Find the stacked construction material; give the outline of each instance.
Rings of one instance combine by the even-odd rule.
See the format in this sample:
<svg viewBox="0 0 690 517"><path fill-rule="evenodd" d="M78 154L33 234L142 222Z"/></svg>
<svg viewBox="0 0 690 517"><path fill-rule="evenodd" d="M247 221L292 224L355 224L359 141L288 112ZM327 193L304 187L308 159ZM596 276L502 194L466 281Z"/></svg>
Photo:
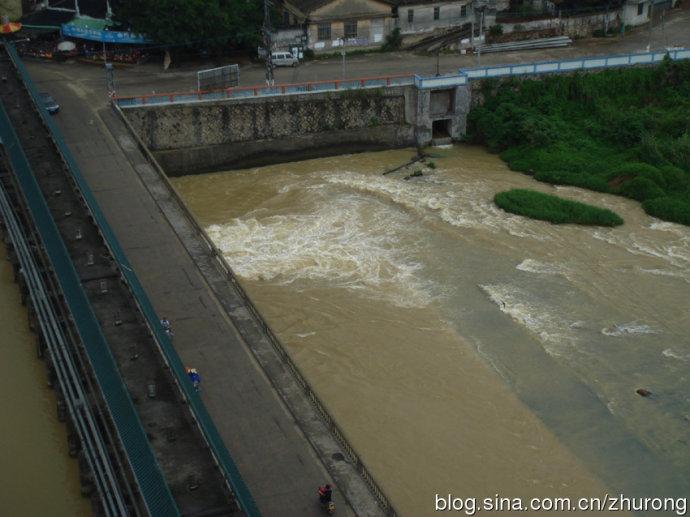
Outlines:
<svg viewBox="0 0 690 517"><path fill-rule="evenodd" d="M484 53L508 51L526 50L547 48L564 47L572 43L572 40L566 36L561 36L557 37L536 39L494 44L483 45L475 47L475 53Z"/></svg>

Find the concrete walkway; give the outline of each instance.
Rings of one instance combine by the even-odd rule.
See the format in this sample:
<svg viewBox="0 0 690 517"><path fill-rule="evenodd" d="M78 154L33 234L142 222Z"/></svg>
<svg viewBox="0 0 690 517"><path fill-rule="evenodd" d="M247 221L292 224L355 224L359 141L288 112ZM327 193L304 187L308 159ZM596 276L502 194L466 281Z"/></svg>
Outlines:
<svg viewBox="0 0 690 517"><path fill-rule="evenodd" d="M334 493L339 515L352 515L354 511L345 504L344 491L359 515L379 515L381 511L353 466L342 460L342 452L305 397L256 330L241 303L215 269L189 223L175 207L169 192L139 151L120 120L106 107L103 93L81 89L63 73L35 64L28 69L41 90L54 92L63 106L55 120L157 312L171 321L175 332L174 345L184 363L199 369L202 376L202 397L263 516L308 516L321 514L316 494L317 486L329 481L342 490ZM332 477L315 452L315 446L327 461ZM249 347L242 336L253 336L256 342ZM273 388L290 402L290 411ZM239 331L237 325L248 327Z"/></svg>

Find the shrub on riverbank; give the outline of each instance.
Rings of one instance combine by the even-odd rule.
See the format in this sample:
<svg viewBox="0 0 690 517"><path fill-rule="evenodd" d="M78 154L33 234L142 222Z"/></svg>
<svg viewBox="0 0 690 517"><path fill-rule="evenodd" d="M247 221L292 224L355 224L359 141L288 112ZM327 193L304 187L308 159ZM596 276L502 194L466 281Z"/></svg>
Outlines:
<svg viewBox="0 0 690 517"><path fill-rule="evenodd" d="M648 214L669 221L673 221L690 226L690 203L678 198L668 197L663 197L645 201L642 206Z"/></svg>
<svg viewBox="0 0 690 517"><path fill-rule="evenodd" d="M483 87L484 104L472 110L468 118L468 138L477 143L482 143L499 152L511 169L533 175L538 180L555 184L571 185L620 195L643 202L643 206L650 215L688 225L685 208L690 207L690 62L672 62L666 60L658 66L605 71L600 73L545 77L539 80L488 80Z"/></svg>
<svg viewBox="0 0 690 517"><path fill-rule="evenodd" d="M557 224L569 224L615 226L623 224L623 220L616 214L608 209L604 209L585 204L564 199L552 195L525 189L514 189L496 194L494 200L497 205L504 210L515 214L542 220Z"/></svg>

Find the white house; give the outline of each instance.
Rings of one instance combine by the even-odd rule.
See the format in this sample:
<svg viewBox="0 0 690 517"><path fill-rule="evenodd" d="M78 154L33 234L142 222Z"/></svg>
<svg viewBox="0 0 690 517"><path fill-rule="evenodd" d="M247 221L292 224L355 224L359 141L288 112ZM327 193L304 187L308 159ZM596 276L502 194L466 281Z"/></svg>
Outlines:
<svg viewBox="0 0 690 517"><path fill-rule="evenodd" d="M622 6L622 22L627 26L632 26L641 25L648 22L651 16L652 4L652 0L626 0Z"/></svg>
<svg viewBox="0 0 690 517"><path fill-rule="evenodd" d="M398 26L402 34L409 34L419 32L425 32L443 28L458 27L473 20L472 0L397 0Z"/></svg>

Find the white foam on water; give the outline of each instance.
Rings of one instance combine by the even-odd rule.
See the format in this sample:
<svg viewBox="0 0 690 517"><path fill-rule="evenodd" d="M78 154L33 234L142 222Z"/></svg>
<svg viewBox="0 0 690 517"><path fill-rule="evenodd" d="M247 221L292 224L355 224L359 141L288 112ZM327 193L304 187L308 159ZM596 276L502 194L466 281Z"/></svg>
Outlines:
<svg viewBox="0 0 690 517"><path fill-rule="evenodd" d="M690 354L685 354L676 351L670 348L669 348L662 351L662 355L667 358L670 358L675 360L684 361L690 361Z"/></svg>
<svg viewBox="0 0 690 517"><path fill-rule="evenodd" d="M329 183L346 187L357 191L376 195L387 201L391 202L422 215L434 215L452 226L486 230L497 232L503 231L515 236L543 241L551 238L540 229L540 223L506 213L495 206L493 202L493 191L486 185L480 182L467 182L459 183L435 179L410 182L395 178L346 172L342 173L324 175L324 179Z"/></svg>
<svg viewBox="0 0 690 517"><path fill-rule="evenodd" d="M538 274L557 275L568 276L568 269L561 265L542 262L532 259L524 259L521 263L516 266L516 270Z"/></svg>
<svg viewBox="0 0 690 517"><path fill-rule="evenodd" d="M682 278L685 276L680 272L676 272L668 270L651 268L637 267L636 269L641 272L653 275L661 276L678 277Z"/></svg>
<svg viewBox="0 0 690 517"><path fill-rule="evenodd" d="M671 270L664 267L658 267L638 268L643 272L660 275L677 276L690 281L690 230L681 226L670 223L652 223L652 227L663 228L663 233L648 234L632 232L628 233L617 230L596 230L591 233L592 237L623 249L633 255L646 257L658 260L665 266L671 266Z"/></svg>
<svg viewBox="0 0 690 517"><path fill-rule="evenodd" d="M577 339L574 333L570 331L571 322L564 320L560 315L558 309L533 297L528 292L513 285L502 284L479 286L500 309L504 313L510 315L512 319L529 330L538 337L544 348L550 355L561 356L568 348L576 347Z"/></svg>
<svg viewBox="0 0 690 517"><path fill-rule="evenodd" d="M417 273L422 266L407 256L399 247L394 234L395 228L410 222L404 217L393 215L382 207L374 207L351 196L341 196L336 201L322 204L309 213L257 217L259 210L225 224L213 225L207 229L209 235L223 253L233 269L242 278L288 285L300 279L323 280L334 286L362 292L371 297L383 299L403 307L422 307L431 303L431 295Z"/></svg>
<svg viewBox="0 0 690 517"><path fill-rule="evenodd" d="M682 225L674 223L668 222L654 222L649 225L649 229L656 230L667 232L671 232L681 236L687 235L687 228Z"/></svg>
<svg viewBox="0 0 690 517"><path fill-rule="evenodd" d="M651 326L633 321L614 325L610 327L602 329L601 333L607 336L613 337L617 337L634 335L655 334L659 333L659 330L655 329Z"/></svg>

